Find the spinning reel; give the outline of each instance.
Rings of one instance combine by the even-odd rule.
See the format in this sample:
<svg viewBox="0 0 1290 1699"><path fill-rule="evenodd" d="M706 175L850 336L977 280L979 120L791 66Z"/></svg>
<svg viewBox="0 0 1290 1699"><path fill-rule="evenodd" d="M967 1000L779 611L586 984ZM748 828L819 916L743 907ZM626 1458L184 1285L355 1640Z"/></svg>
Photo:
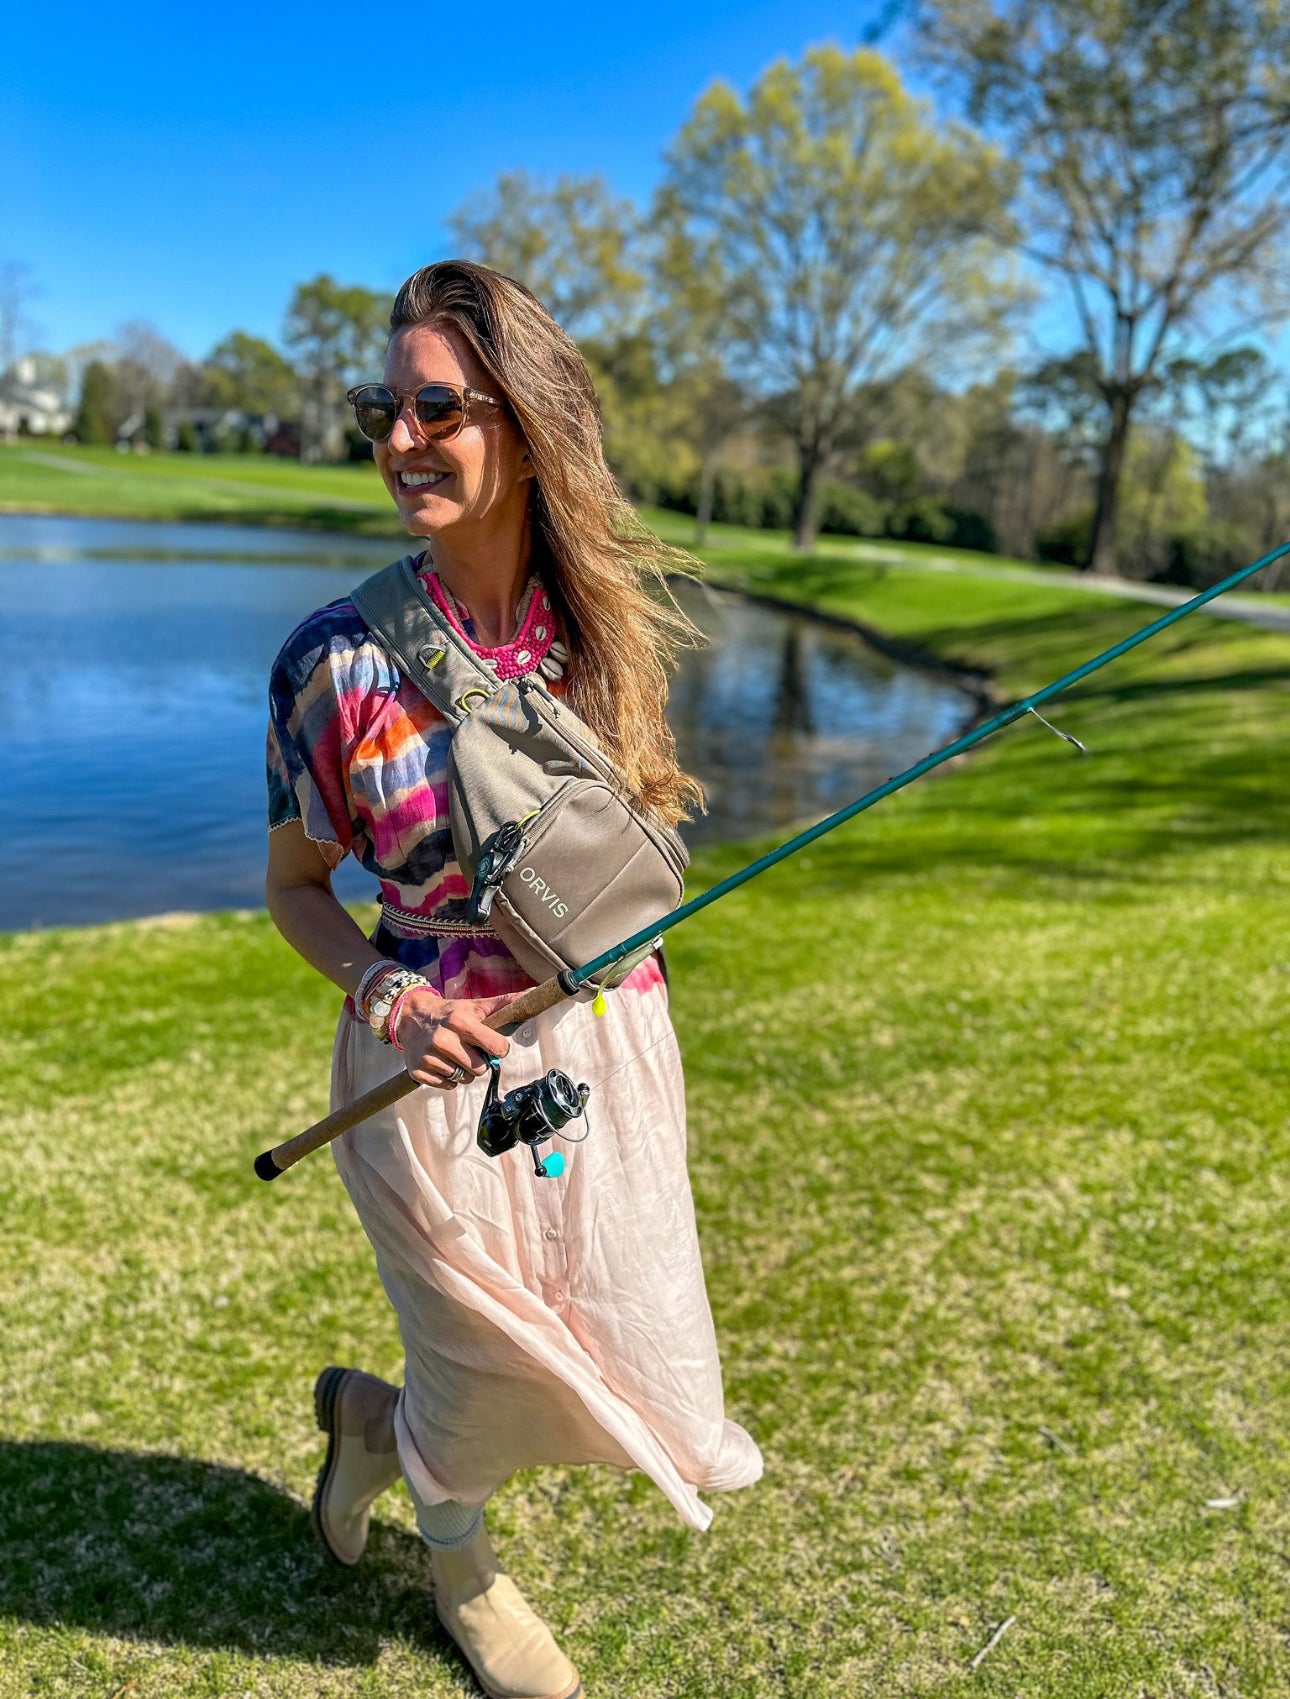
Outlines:
<svg viewBox="0 0 1290 1699"><path fill-rule="evenodd" d="M477 1131L477 1144L484 1153L495 1158L522 1141L531 1151L537 1177L558 1177L565 1169L565 1156L556 1150L542 1157L537 1147L562 1130L570 1121L583 1116L591 1087L576 1083L561 1070L552 1068L541 1078L510 1090L503 1099L499 1097L500 1058L489 1056L490 1079ZM589 1134L589 1124L580 1137L569 1142L581 1142Z"/></svg>

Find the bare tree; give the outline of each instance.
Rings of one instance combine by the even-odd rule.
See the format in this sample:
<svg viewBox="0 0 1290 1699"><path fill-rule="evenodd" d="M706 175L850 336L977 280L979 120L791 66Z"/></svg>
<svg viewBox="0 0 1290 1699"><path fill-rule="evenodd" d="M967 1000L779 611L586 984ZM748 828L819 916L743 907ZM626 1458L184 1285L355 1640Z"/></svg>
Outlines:
<svg viewBox="0 0 1290 1699"><path fill-rule="evenodd" d="M1250 312L1265 326L1286 310L1284 240L1290 220L1290 0L968 0L924 0L921 11L934 52L963 92L968 115L991 128L1023 168L1027 196L1021 215L1022 251L1067 287L1103 411L1090 567L1113 572L1116 516L1133 418L1165 367L1211 312L1234 327Z"/></svg>
<svg viewBox="0 0 1290 1699"><path fill-rule="evenodd" d="M9 370L34 339L37 330L25 311L27 304L38 292L32 269L26 262L15 260L0 261L0 374Z"/></svg>
<svg viewBox="0 0 1290 1699"><path fill-rule="evenodd" d="M120 429L125 436L134 437L142 430L146 419L162 407L185 363L183 354L147 321L130 321L118 327L114 344L116 357L113 369L115 403Z"/></svg>

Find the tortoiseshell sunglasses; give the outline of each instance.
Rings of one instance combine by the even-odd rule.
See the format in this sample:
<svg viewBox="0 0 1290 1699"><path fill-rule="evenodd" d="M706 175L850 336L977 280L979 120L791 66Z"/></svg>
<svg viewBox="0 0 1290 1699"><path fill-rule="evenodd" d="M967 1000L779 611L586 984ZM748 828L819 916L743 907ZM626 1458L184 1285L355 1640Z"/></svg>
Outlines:
<svg viewBox="0 0 1290 1699"><path fill-rule="evenodd" d="M359 385L348 392L347 399L354 410L359 431L372 442L383 442L388 439L406 401L413 399L415 417L423 436L429 440L447 440L457 435L468 420L472 402L500 408L502 403L480 391L447 383L430 383L410 392L396 392L382 384Z"/></svg>

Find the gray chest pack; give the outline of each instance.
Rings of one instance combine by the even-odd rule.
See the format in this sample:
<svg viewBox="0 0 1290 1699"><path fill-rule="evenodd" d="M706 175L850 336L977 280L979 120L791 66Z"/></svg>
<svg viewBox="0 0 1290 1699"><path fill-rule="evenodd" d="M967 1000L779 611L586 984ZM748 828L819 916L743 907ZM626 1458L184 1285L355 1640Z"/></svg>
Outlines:
<svg viewBox="0 0 1290 1699"><path fill-rule="evenodd" d="M564 969L577 968L672 911L682 899L687 852L677 833L627 800L615 770L585 723L547 690L536 672L502 682L471 650L437 608L408 556L366 579L351 596L362 618L402 671L453 727L448 763L450 828L456 857L472 889L465 922L497 933L529 975L539 982ZM648 949L616 966L602 983L617 983Z"/></svg>

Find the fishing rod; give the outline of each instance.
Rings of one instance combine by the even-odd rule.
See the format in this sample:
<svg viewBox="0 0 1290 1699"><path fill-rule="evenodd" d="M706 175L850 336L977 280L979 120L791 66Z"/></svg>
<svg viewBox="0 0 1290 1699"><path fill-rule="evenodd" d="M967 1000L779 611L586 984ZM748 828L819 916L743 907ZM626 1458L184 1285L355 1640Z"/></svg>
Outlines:
<svg viewBox="0 0 1290 1699"><path fill-rule="evenodd" d="M1258 573L1290 552L1288 541L1035 692L1005 708L848 805L810 827L576 969L567 970L524 993L485 1023L494 1030L515 1026L595 985L596 981L635 952L651 947L663 934L919 778L1028 714L1087 754L1079 740L1053 726L1038 712L1039 706ZM262 1180L272 1180L305 1156L418 1088L418 1083L404 1070L289 1140L259 1155L254 1171ZM545 1173L534 1148L543 1134L531 1119L522 1124L517 1136L533 1148L538 1174ZM566 1120L582 1112L569 1101ZM597 1005L603 1009L603 995L597 988Z"/></svg>

